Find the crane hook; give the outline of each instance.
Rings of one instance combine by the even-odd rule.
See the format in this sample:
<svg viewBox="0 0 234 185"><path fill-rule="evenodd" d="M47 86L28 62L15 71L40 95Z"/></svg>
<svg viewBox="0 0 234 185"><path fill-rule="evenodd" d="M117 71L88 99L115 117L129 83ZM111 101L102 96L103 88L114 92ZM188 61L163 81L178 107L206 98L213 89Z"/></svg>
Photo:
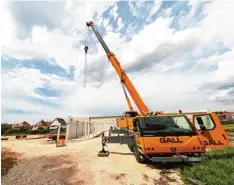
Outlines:
<svg viewBox="0 0 234 185"><path fill-rule="evenodd" d="M85 58L84 71L84 76L83 87L86 87L86 80L87 66L87 55L88 51L88 47L87 44L84 48L85 52Z"/></svg>
<svg viewBox="0 0 234 185"><path fill-rule="evenodd" d="M86 55L88 51L88 46L86 45L84 48Z"/></svg>

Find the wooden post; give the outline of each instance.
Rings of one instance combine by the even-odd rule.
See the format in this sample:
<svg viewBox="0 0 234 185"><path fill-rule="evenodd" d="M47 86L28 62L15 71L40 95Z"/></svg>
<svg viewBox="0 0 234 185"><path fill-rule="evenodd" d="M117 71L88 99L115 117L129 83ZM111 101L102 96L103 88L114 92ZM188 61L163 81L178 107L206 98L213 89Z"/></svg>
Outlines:
<svg viewBox="0 0 234 185"><path fill-rule="evenodd" d="M70 133L70 126L71 120L71 116L68 116L67 122L66 133L65 144L67 144L69 138L70 139L69 135Z"/></svg>
<svg viewBox="0 0 234 185"><path fill-rule="evenodd" d="M57 143L58 143L60 136L61 124L60 122L59 124L57 136Z"/></svg>

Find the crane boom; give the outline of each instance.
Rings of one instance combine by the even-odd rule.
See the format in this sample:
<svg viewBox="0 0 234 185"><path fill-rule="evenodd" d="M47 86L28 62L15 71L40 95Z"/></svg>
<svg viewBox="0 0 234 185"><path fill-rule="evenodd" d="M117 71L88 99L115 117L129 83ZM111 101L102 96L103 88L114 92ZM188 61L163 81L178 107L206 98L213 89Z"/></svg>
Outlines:
<svg viewBox="0 0 234 185"><path fill-rule="evenodd" d="M138 109L141 113L150 113L150 111L148 107L145 104L129 78L121 66L119 62L114 53L110 51L110 50L101 36L92 21L90 21L85 24L89 27L91 27L96 36L103 47L106 53L109 60L116 71L119 77L122 84L124 84L124 85L132 98ZM127 99L128 104L129 106L129 99Z"/></svg>
<svg viewBox="0 0 234 185"><path fill-rule="evenodd" d="M126 91L123 83L121 83L125 96L128 106L130 111L133 111L133 108L131 104L130 99L129 99Z"/></svg>

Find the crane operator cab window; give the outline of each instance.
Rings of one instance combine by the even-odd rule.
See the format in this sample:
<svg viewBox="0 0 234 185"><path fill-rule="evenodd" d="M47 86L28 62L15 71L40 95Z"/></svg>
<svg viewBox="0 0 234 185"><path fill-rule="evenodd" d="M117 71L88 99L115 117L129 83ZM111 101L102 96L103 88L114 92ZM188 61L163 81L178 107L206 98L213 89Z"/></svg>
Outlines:
<svg viewBox="0 0 234 185"><path fill-rule="evenodd" d="M198 130L213 130L215 127L215 125L213 121L210 116L211 115L203 115L199 116L195 116L195 128Z"/></svg>
<svg viewBox="0 0 234 185"><path fill-rule="evenodd" d="M139 119L133 119L133 122L134 132L139 132L140 134L139 123Z"/></svg>
<svg viewBox="0 0 234 185"><path fill-rule="evenodd" d="M188 120L185 116L156 116L152 117L143 117L137 118L137 119L139 123L139 127L141 135L146 137L153 136L187 136L196 135L196 133Z"/></svg>
<svg viewBox="0 0 234 185"><path fill-rule="evenodd" d="M122 116L122 118L129 117L130 118L131 117L135 117L139 114L138 113L134 111L133 112L127 111L129 112L124 112Z"/></svg>

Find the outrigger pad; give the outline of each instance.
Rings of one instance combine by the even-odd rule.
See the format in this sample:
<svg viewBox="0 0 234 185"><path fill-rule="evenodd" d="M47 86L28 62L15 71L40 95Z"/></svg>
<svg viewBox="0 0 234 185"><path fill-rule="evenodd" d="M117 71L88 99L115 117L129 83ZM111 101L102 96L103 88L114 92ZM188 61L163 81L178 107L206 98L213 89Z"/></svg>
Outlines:
<svg viewBox="0 0 234 185"><path fill-rule="evenodd" d="M109 156L109 152L107 151L100 151L97 156L100 157L108 157Z"/></svg>

